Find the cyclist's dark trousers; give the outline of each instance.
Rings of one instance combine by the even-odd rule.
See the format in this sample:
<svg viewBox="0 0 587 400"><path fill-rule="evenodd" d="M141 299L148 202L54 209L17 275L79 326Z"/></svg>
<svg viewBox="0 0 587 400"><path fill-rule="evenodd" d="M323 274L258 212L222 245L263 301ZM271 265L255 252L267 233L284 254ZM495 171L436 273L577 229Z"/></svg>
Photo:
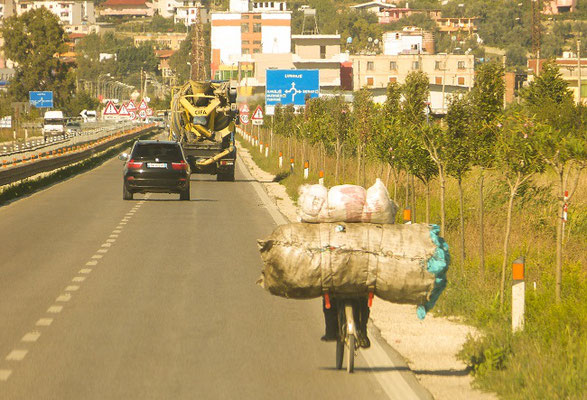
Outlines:
<svg viewBox="0 0 587 400"><path fill-rule="evenodd" d="M366 333L366 328L370 313L370 310L368 306L368 299L361 296L360 298L352 299L354 311L354 318L357 324L358 329L359 329ZM323 307L326 329L326 336L333 336L338 334L338 316L337 303L336 299L331 298L331 309L326 309L324 298L323 301Z"/></svg>

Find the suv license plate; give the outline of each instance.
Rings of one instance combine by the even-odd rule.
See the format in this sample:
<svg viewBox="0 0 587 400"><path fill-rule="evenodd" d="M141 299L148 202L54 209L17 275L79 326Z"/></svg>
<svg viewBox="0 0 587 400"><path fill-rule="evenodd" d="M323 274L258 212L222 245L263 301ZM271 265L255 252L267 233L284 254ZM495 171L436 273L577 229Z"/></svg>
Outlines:
<svg viewBox="0 0 587 400"><path fill-rule="evenodd" d="M147 163L147 167L150 168L167 168L167 163Z"/></svg>

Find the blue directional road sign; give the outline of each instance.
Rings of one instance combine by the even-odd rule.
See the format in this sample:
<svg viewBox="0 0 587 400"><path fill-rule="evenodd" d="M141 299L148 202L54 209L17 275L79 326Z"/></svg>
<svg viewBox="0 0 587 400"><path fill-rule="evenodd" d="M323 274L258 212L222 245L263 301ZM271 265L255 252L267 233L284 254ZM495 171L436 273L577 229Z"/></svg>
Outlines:
<svg viewBox="0 0 587 400"><path fill-rule="evenodd" d="M307 96L311 98L319 96L319 70L266 70L266 88L265 97L266 105L273 106L277 104L286 105L292 104L295 105L305 105L305 101Z"/></svg>
<svg viewBox="0 0 587 400"><path fill-rule="evenodd" d="M53 91L29 91L29 103L37 108L53 108Z"/></svg>

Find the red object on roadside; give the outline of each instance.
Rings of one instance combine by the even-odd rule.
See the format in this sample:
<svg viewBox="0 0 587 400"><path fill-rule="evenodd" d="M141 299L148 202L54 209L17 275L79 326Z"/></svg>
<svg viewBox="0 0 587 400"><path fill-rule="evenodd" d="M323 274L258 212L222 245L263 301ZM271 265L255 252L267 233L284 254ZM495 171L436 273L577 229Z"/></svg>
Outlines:
<svg viewBox="0 0 587 400"><path fill-rule="evenodd" d="M324 295L325 305L326 309L330 309L331 307L330 298L328 293L325 293Z"/></svg>
<svg viewBox="0 0 587 400"><path fill-rule="evenodd" d="M373 292L369 292L368 299L368 307L371 308L372 306L372 305L374 294Z"/></svg>

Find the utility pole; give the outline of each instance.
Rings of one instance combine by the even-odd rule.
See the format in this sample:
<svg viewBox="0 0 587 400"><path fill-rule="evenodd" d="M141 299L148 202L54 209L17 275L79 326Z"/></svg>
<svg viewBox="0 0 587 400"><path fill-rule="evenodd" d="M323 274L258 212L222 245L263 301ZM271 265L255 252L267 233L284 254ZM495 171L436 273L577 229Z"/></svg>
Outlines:
<svg viewBox="0 0 587 400"><path fill-rule="evenodd" d="M578 73L578 103L581 104L582 102L582 79L581 66L582 68L581 61L581 38L577 39L577 51Z"/></svg>
<svg viewBox="0 0 587 400"><path fill-rule="evenodd" d="M542 4L541 0L532 0L531 4L532 8L531 17L532 15L531 27L532 49L532 53L534 54L536 61L536 67L535 74L537 77L540 73L540 59L541 37L541 25L540 21L542 8Z"/></svg>
<svg viewBox="0 0 587 400"><path fill-rule="evenodd" d="M204 49L204 37L202 15L201 7L198 7L197 12L197 20L193 27L193 33L191 55L191 69L190 79L196 81L202 81L210 78L206 75L206 63Z"/></svg>

